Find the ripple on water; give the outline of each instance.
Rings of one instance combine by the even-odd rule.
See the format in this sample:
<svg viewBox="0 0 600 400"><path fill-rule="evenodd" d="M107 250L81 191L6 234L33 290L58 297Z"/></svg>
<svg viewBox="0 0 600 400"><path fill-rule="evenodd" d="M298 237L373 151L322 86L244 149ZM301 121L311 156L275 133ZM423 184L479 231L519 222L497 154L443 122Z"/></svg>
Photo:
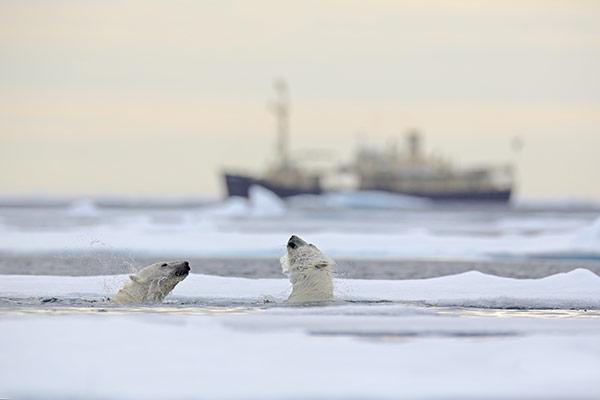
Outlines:
<svg viewBox="0 0 600 400"><path fill-rule="evenodd" d="M0 314L49 314L54 315L77 314L93 314L100 313L121 314L151 313L155 314L194 315L247 314L268 310L279 311L292 315L308 314L331 315L361 315L398 317L422 314L444 316L483 317L505 318L512 317L543 318L600 318L600 310L572 309L555 309L489 308L432 306L411 302L343 300L317 304L291 305L280 299L264 298L235 299L193 298L172 298L158 305L118 305L110 303L108 297L0 297ZM399 336L408 336L405 331Z"/></svg>

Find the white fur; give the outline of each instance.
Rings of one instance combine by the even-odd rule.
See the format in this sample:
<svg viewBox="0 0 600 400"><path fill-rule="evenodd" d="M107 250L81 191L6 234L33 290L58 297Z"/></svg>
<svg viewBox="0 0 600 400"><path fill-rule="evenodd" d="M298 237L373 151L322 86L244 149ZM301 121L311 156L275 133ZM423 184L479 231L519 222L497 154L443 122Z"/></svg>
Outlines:
<svg viewBox="0 0 600 400"><path fill-rule="evenodd" d="M288 248L287 254L280 259L283 273L288 275L293 287L292 291L287 302L294 303L319 302L334 300L333 292L332 269L334 265L333 260L322 254L318 248L311 244L305 244L295 248Z"/></svg>
<svg viewBox="0 0 600 400"><path fill-rule="evenodd" d="M118 304L145 303L160 303L173 290L176 285L186 277L189 270L188 264L182 261L177 261L173 262L162 262L153 264L142 269L136 274L130 276L130 278L114 297L111 301Z"/></svg>

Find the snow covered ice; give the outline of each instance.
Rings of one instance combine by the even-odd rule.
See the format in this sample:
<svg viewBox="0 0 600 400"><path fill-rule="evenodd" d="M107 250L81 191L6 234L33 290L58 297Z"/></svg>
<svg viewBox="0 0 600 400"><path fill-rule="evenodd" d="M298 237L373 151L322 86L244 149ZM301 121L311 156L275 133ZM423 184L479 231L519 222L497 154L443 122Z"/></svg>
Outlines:
<svg viewBox="0 0 600 400"><path fill-rule="evenodd" d="M438 208L424 202L373 193L299 198L284 203L261 190L253 190L249 200L237 199L183 207L108 207L98 200L69 201L64 207L0 207L0 289L0 398L163 399L447 399L600 398L600 208L576 209L570 207ZM369 279L350 279L342 273L334 280L336 301L298 307L285 303L292 287L284 276L266 274L263 260L276 260L283 254L285 243L292 233L301 235L343 265L352 261L354 270L379 268L373 260L387 260L386 274L371 274ZM118 306L107 301L138 266L139 258L149 261L190 258L192 272L160 305ZM402 265L411 260L439 272L430 279L403 279ZM233 266L216 270L219 276L200 273L207 257L219 257ZM448 263L471 265L471 271L442 276ZM506 272L506 263L523 279L506 278L479 271Z"/></svg>
<svg viewBox="0 0 600 400"><path fill-rule="evenodd" d="M333 257L480 259L499 257L535 257L546 256L600 259L600 207L575 212L561 209L539 210L499 207L434 208L421 201L401 199L393 203L388 194L339 194L319 199L302 197L285 203L264 189L252 187L250 199L233 198L222 202L192 208L170 209L124 209L99 207L88 199L74 202L63 211L50 208L0 209L0 252L31 253L85 252L101 249L100 242L107 251L139 253L177 257L182 255L239 257L280 256L282 237L293 233L308 237ZM388 207L389 203L400 204L401 208Z"/></svg>
<svg viewBox="0 0 600 400"><path fill-rule="evenodd" d="M283 302L290 288L286 279L248 279L195 275L182 282L162 306L120 307L103 302L127 276L66 277L62 276L4 276L0 289L5 298L0 311L0 389L8 397L143 398L371 398L521 398L525 397L592 398L600 395L600 383L597 378L600 367L600 277L584 269L540 279L520 280L484 275L476 272L424 280L385 281L369 280L337 280L336 285L338 301L324 306L290 307Z"/></svg>
<svg viewBox="0 0 600 400"><path fill-rule="evenodd" d="M598 380L600 343L597 319L578 319L565 330L564 318L536 319L447 316L396 317L395 330L376 336L349 336L346 329L343 335L327 335L317 325L353 327L378 324L391 331L389 317L312 315L288 316L271 315L267 312L235 315L223 311L210 315L76 315L2 318L1 386L4 396L16 398L30 397L117 398L209 398L213 399L246 398L280 399L285 398L507 398L597 398L600 391ZM451 333L444 329L458 323L468 325ZM422 338L412 336L414 332L422 332Z"/></svg>

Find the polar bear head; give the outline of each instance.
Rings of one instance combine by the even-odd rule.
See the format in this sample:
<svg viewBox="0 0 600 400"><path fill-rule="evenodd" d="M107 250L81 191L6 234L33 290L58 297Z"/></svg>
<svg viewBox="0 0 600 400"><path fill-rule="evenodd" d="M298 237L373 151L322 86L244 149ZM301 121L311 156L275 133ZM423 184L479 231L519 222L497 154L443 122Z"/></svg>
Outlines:
<svg viewBox="0 0 600 400"><path fill-rule="evenodd" d="M290 237L287 243L287 254L280 259L283 273L288 275L293 287L292 293L288 299L289 302L315 302L333 300L332 268L335 262L330 258L326 256L315 246L306 242L295 235Z"/></svg>
<svg viewBox="0 0 600 400"><path fill-rule="evenodd" d="M129 276L129 279L123 287L113 299L113 302L122 304L127 303L138 303L161 302L174 288L177 284L187 277L190 271L189 261L171 261L169 262L161 262L150 265L144 268L137 273Z"/></svg>

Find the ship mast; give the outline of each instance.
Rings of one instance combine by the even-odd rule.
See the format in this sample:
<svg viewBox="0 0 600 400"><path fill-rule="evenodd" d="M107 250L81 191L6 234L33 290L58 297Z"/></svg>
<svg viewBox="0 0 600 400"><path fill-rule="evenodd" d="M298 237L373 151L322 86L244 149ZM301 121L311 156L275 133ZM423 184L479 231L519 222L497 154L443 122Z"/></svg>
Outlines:
<svg viewBox="0 0 600 400"><path fill-rule="evenodd" d="M275 116L277 124L277 144L276 149L279 159L280 167L285 168L289 167L289 147L290 127L289 123L290 107L289 93L287 84L284 80L280 79L274 82L274 86L276 93L276 99L272 106L272 110Z"/></svg>

